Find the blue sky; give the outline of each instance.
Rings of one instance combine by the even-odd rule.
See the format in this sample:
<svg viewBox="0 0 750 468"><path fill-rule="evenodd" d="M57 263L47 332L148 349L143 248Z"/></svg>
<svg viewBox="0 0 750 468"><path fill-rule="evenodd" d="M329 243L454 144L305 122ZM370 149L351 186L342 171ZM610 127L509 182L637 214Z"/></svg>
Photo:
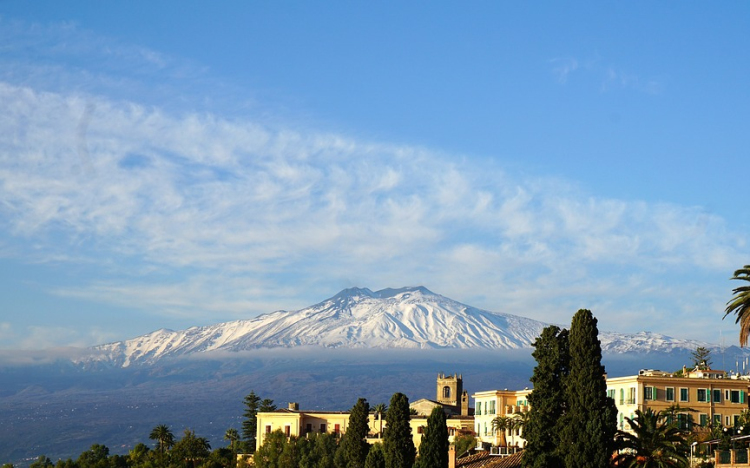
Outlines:
<svg viewBox="0 0 750 468"><path fill-rule="evenodd" d="M162 327L178 329L305 307L354 285L374 289L418 285L476 307L565 324L578 308L591 308L605 330L632 332L644 330L726 344L737 343L737 327L721 313L734 285L728 280L735 269L750 262L750 208L744 196L750 139L750 5L743 1L717 4L636 2L514 2L108 2L0 1L0 246L0 349L29 349L92 345L136 336Z"/></svg>

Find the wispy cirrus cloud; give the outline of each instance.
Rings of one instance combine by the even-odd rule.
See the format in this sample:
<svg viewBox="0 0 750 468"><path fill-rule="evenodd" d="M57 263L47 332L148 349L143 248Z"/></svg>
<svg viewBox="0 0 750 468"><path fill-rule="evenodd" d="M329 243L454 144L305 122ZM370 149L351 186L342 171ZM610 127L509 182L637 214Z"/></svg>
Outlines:
<svg viewBox="0 0 750 468"><path fill-rule="evenodd" d="M155 77L180 75L186 66L147 49L126 47L100 38L89 38L69 24L38 33L20 24L15 31L31 42L42 40L51 60L42 65L17 54L18 41L5 53L14 59L0 64L0 222L0 257L41 264L47 262L82 265L96 273L96 279L83 279L51 288L52 294L173 316L237 318L282 308L304 307L347 286L385 287L424 284L435 291L480 307L564 324L580 306L594 309L606 330L647 324L656 331L669 329L680 314L698 337L716 318L709 313L721 300L721 293L709 279L733 269L748 236L730 230L725 220L697 207L602 198L555 177L521 176L490 164L412 145L368 140L247 113L216 105L192 108L169 96L186 94L204 78L183 81L165 93ZM68 336L67 345L105 338L101 330L57 333L38 328L31 340ZM589 66L571 58L551 62L561 84ZM53 60L61 54L81 54L97 62L96 67L75 68ZM653 310L667 311L661 318Z"/></svg>
<svg viewBox="0 0 750 468"><path fill-rule="evenodd" d="M599 92L606 92L617 89L628 89L648 94L657 95L663 91L664 86L661 80L654 77L645 78L637 73L631 72L615 66L602 64L601 59L597 58L582 60L572 57L562 57L549 60L552 72L559 84L566 84L574 74L583 74L590 78L593 77L599 84Z"/></svg>
<svg viewBox="0 0 750 468"><path fill-rule="evenodd" d="M6 83L0 85L0 104L7 110L0 120L0 188L4 241L17 244L18 255L57 258L64 254L97 262L112 276L77 288L59 289L57 293L181 315L211 311L240 314L249 310L265 311L282 297L299 296L301 290L330 290L332 284L354 275L384 286L422 282L442 292L460 296L483 296L496 285L504 285L486 304L514 304L512 312L522 313L523 304L539 303L538 318L560 316L555 306L534 299L544 290L584 302L619 294L618 287L643 297L646 293L643 280L622 282L631 270L651 279L671 268L689 268L715 272L730 269L737 253L723 220L695 208L627 200L597 199L572 186L552 180L519 178L498 168L478 167L423 148L356 140L342 135L267 126L251 120L229 120L213 114L175 114L133 102L116 102L97 96L43 92ZM80 121L88 118L86 138L90 168L80 159ZM135 265L128 271L117 270L123 262ZM592 280L592 270L602 275Z"/></svg>

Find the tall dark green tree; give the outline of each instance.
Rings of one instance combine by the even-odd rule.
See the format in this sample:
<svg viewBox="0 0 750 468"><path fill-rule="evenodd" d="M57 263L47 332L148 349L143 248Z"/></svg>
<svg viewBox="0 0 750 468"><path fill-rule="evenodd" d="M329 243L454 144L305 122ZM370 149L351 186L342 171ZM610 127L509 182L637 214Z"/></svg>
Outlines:
<svg viewBox="0 0 750 468"><path fill-rule="evenodd" d="M260 405L261 399L252 391L242 400L245 407L243 414L244 419L242 425L242 434L243 448L245 453L254 453L256 448L257 426L257 415Z"/></svg>
<svg viewBox="0 0 750 468"><path fill-rule="evenodd" d="M369 404L365 398L359 398L350 413L348 426L338 449L341 453L341 458L344 462L346 468L363 468L367 457L368 452L370 447L366 439L369 432Z"/></svg>
<svg viewBox="0 0 750 468"><path fill-rule="evenodd" d="M569 373L564 385L566 406L562 422L559 447L567 468L600 468L608 466L615 449L614 443L617 410L613 399L609 398L606 393L605 369L601 362L601 346L598 336L597 320L589 310L581 309L573 317L568 339L570 359Z"/></svg>
<svg viewBox="0 0 750 468"><path fill-rule="evenodd" d="M415 466L417 468L448 468L448 453L449 449L448 430L445 412L441 407L435 406L427 420L427 425L422 437L419 450L419 457Z"/></svg>
<svg viewBox="0 0 750 468"><path fill-rule="evenodd" d="M397 393L392 396L386 415L386 427L383 439L383 445L386 464L386 468L412 468L414 464L416 453L416 449L413 442L410 420L409 402L407 396L401 393Z"/></svg>
<svg viewBox="0 0 750 468"><path fill-rule="evenodd" d="M750 335L750 285L742 285L732 290L734 295L727 304L724 318L733 312L736 316L735 322L740 325L740 333L739 340L741 348L746 346ZM750 265L746 265L735 271L732 280L750 281Z"/></svg>
<svg viewBox="0 0 750 468"><path fill-rule="evenodd" d="M523 457L523 466L527 468L553 468L565 466L559 449L562 418L566 409L564 383L568 376L570 359L568 343L568 331L553 325L545 328L533 344L535 349L532 355L537 363L531 378L533 389L528 398L530 409L524 429L524 437L527 442Z"/></svg>

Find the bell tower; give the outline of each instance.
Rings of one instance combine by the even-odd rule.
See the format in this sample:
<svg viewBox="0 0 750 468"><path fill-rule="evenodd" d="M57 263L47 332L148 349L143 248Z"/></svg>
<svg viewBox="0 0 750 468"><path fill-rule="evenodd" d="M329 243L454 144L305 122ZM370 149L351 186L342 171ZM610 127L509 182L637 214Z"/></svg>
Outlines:
<svg viewBox="0 0 750 468"><path fill-rule="evenodd" d="M464 394L462 380L462 376L455 374L446 376L445 374L439 373L437 377L437 384L436 401L446 407L450 408L455 413L460 413L461 409L461 401Z"/></svg>

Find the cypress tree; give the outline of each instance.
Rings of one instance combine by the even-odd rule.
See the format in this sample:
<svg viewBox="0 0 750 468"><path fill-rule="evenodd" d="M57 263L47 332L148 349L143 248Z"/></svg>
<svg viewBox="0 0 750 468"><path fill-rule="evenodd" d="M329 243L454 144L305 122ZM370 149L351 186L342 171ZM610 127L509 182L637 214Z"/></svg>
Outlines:
<svg viewBox="0 0 750 468"><path fill-rule="evenodd" d="M410 415L408 398L403 393L397 393L392 396L386 416L386 422L387 426L383 438L383 445L386 464L386 468L412 468L414 464L416 454L416 450L413 442L410 421Z"/></svg>
<svg viewBox="0 0 750 468"><path fill-rule="evenodd" d="M369 404L365 398L359 398L357 402L350 412L349 423L338 450L342 452L343 458L346 468L363 468L367 457L368 452L370 447L366 440L369 430Z"/></svg>
<svg viewBox="0 0 750 468"><path fill-rule="evenodd" d="M616 430L616 409L614 401L606 395L605 369L601 362L601 345L598 337L597 320L589 310L581 309L573 317L569 334L570 371L568 377L565 381L566 413L562 420L560 448L567 468L603 468L609 466L615 448L614 437Z"/></svg>
<svg viewBox="0 0 750 468"><path fill-rule="evenodd" d="M447 422L445 413L441 406L434 407L427 421L427 426L421 440L419 451L419 457L415 466L418 468L448 468L448 456L449 446Z"/></svg>
<svg viewBox="0 0 750 468"><path fill-rule="evenodd" d="M523 467L528 468L562 468L564 464L558 448L560 441L561 421L565 411L565 399L564 382L568 375L569 360L568 343L568 331L553 325L545 328L533 344L535 350L532 354L537 363L532 376L533 389L528 398L530 409L524 428L524 437L527 442L523 456Z"/></svg>

